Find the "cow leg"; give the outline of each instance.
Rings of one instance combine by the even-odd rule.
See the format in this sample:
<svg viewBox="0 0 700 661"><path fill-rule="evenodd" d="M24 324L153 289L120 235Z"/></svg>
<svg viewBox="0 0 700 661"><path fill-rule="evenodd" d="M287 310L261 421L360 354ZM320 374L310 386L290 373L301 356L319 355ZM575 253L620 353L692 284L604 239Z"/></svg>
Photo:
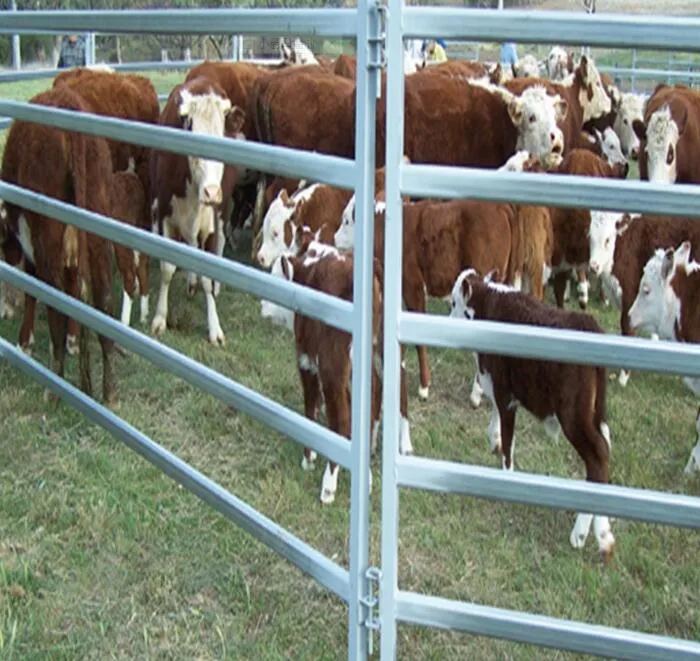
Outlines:
<svg viewBox="0 0 700 661"><path fill-rule="evenodd" d="M483 390L480 384L479 379L478 366L474 378L472 388L469 399L471 404L474 408L478 408L481 403L483 394ZM476 354L474 354L475 360L478 360Z"/></svg>
<svg viewBox="0 0 700 661"><path fill-rule="evenodd" d="M225 244L225 236L222 227L223 227L221 218L220 217L217 226L217 234L216 254L218 257L222 257L224 252ZM213 284L213 294L215 298L218 298L221 288L221 283L216 280Z"/></svg>
<svg viewBox="0 0 700 661"><path fill-rule="evenodd" d="M586 271L583 269L577 269L577 290L579 306L582 310L586 310L589 300L589 294L590 284L587 277Z"/></svg>
<svg viewBox="0 0 700 661"><path fill-rule="evenodd" d="M412 312L426 313L426 295L424 282L421 275L415 282L408 282L404 281L404 298L406 309ZM417 345L416 348L418 354L420 386L418 392L418 398L424 401L428 399L431 382L431 373L427 350L425 346Z"/></svg>
<svg viewBox="0 0 700 661"><path fill-rule="evenodd" d="M508 405L504 400L502 396L497 396L498 406L494 406L494 411L497 407L500 420L503 470L513 471L514 430L516 414L516 408Z"/></svg>
<svg viewBox="0 0 700 661"><path fill-rule="evenodd" d="M66 348L68 354L72 356L78 355L79 351L78 335L79 333L79 324L75 319L68 317L67 327ZM66 288L68 293L74 297L80 299L80 286L77 271L70 268L66 274Z"/></svg>
<svg viewBox="0 0 700 661"><path fill-rule="evenodd" d="M634 337L636 332L631 328L629 320L629 310L633 303L628 292L629 288L623 288L622 291L620 311L621 314L620 319L621 333L623 336ZM618 380L621 387L626 387L631 373L623 368L621 368ZM634 295L636 296L636 291Z"/></svg>
<svg viewBox="0 0 700 661"><path fill-rule="evenodd" d="M323 384L328 426L332 430L344 437L350 439L350 410L346 385L338 374L330 379L326 379ZM337 489L339 470L339 465L329 461L323 475L320 499L323 504L330 504L334 502ZM338 387L338 383L343 384Z"/></svg>
<svg viewBox="0 0 700 661"><path fill-rule="evenodd" d="M59 378L64 378L64 374L66 347L67 327L68 317L51 307L47 307L47 315L50 337L49 349L50 359L50 368ZM47 389L44 396L46 401L57 401L59 398Z"/></svg>
<svg viewBox="0 0 700 661"><path fill-rule="evenodd" d="M149 277L148 273L150 260L149 255L134 251L136 263L136 273L138 281L138 288L140 295L140 321L141 325L146 325L149 312Z"/></svg>
<svg viewBox="0 0 700 661"><path fill-rule="evenodd" d="M18 343L19 348L28 355L31 355L33 346L35 341L34 332L37 300L26 292L24 298L25 298L23 318L23 322L20 331ZM25 260L25 272L32 277L36 277L36 268L27 260Z"/></svg>
<svg viewBox="0 0 700 661"><path fill-rule="evenodd" d="M382 381L376 368L373 363L372 370L372 388L371 425L370 454L376 453L377 442L382 405Z"/></svg>
<svg viewBox="0 0 700 661"><path fill-rule="evenodd" d="M486 372L481 373L477 371L479 382L483 392L492 404L492 408L491 419L488 426L488 437L490 444L491 451L495 454L500 454L502 446L502 442L501 421L494 391L494 385L491 376Z"/></svg>
<svg viewBox="0 0 700 661"><path fill-rule="evenodd" d="M564 303L567 298L566 295L566 290L569 286L569 280L570 276L568 271L557 271L553 277L553 286L555 297L557 307L562 308L564 307Z"/></svg>
<svg viewBox="0 0 700 661"><path fill-rule="evenodd" d="M691 453L689 460L684 469L684 473L689 474L695 471L700 471L700 409L696 417L696 443Z"/></svg>
<svg viewBox="0 0 700 661"><path fill-rule="evenodd" d="M400 394L400 404L401 422L399 440L399 451L401 455L413 455L413 448L410 436L410 426L408 418L408 405L407 382L404 356L405 354L405 349L402 345L401 350Z"/></svg>
<svg viewBox="0 0 700 661"><path fill-rule="evenodd" d="M299 372L302 384L305 412L306 418L317 422L320 399L320 385L318 377L313 371L299 367ZM316 452L305 446L304 455L301 465L304 471L309 471L315 469Z"/></svg>
<svg viewBox="0 0 700 661"><path fill-rule="evenodd" d="M136 273L135 254L132 249L115 243L114 250L118 269L122 277L123 283L123 295L121 315L121 321L126 327L130 326L131 314L132 306L136 291Z"/></svg>
<svg viewBox="0 0 700 661"><path fill-rule="evenodd" d="M265 175L261 173L258 180L256 188L256 195L255 204L253 212L253 237L251 257L254 260L262 242L262 237L261 232L263 217L265 196L265 192L267 187Z"/></svg>
<svg viewBox="0 0 700 661"><path fill-rule="evenodd" d="M206 300L209 340L212 344L223 346L225 343L225 337L221 328L215 300L213 293L213 287L212 280L202 275L201 280ZM215 232L207 237L204 247L207 252L213 253L217 251L218 232Z"/></svg>
<svg viewBox="0 0 700 661"><path fill-rule="evenodd" d="M160 264L161 276L161 280L156 310L151 326L151 332L156 335L162 335L165 331L167 326L168 302L169 288L177 267L172 263L161 261Z"/></svg>
<svg viewBox="0 0 700 661"><path fill-rule="evenodd" d="M12 307L7 303L6 296L6 286L5 282L0 282L0 319L5 319L9 320L13 319L14 315L14 311Z"/></svg>

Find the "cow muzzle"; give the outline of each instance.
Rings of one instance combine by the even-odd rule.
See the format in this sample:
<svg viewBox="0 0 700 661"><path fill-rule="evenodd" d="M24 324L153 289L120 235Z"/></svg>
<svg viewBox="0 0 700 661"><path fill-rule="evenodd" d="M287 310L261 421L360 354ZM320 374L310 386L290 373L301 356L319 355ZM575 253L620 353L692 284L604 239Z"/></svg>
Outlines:
<svg viewBox="0 0 700 661"><path fill-rule="evenodd" d="M206 205L212 205L221 204L222 200L222 190L220 185L209 185L202 188L201 202Z"/></svg>
<svg viewBox="0 0 700 661"><path fill-rule="evenodd" d="M550 152L553 154L563 155L564 148L564 144L563 135L559 132L551 132L550 135Z"/></svg>
<svg viewBox="0 0 700 661"><path fill-rule="evenodd" d="M596 261L591 261L589 264L589 268L590 270L594 275L599 276L602 270L600 264Z"/></svg>
<svg viewBox="0 0 700 661"><path fill-rule="evenodd" d="M640 147L636 146L631 149L630 156L634 161L638 160L639 156L639 148Z"/></svg>

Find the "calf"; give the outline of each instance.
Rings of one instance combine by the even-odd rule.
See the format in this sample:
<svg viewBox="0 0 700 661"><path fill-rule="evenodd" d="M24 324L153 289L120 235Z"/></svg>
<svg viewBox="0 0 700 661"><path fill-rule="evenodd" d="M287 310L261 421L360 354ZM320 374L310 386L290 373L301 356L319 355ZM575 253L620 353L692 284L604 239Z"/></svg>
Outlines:
<svg viewBox="0 0 700 661"><path fill-rule="evenodd" d="M608 297L619 306L621 333L625 336L631 336L635 333L630 325L628 313L636 295L645 265L657 249L690 240L694 250L700 250L700 226L697 219L689 218L650 216L631 216L627 214L593 212L590 228L590 270L599 276ZM626 385L630 374L622 369L618 378L622 386Z"/></svg>
<svg viewBox="0 0 700 661"><path fill-rule="evenodd" d="M222 217L227 215L226 205L230 206L232 193L238 173L236 168L198 157L153 151L151 165L154 199L152 207L154 228L163 236L179 240L221 256L224 246ZM216 82L200 77L176 86L171 93L160 117L160 125L192 131L196 134L222 138L226 135L242 139L240 131L246 116L241 109L232 105L222 88ZM156 312L150 329L155 334L164 334L167 325L169 287L177 267L173 264L161 260L161 282ZM202 285L206 299L209 341L216 345L223 345L225 340L220 324L215 299L218 289L209 278L202 276ZM188 279L190 294L194 293L197 276L191 273Z"/></svg>
<svg viewBox="0 0 700 661"><path fill-rule="evenodd" d="M629 170L629 164L627 158L623 155L620 139L612 127L606 127L602 132L594 128L594 136L582 131L583 141L582 146L588 149L603 159L611 166L612 170L611 176L615 176L621 178L626 178Z"/></svg>
<svg viewBox="0 0 700 661"><path fill-rule="evenodd" d="M513 230L511 224L516 222L514 205L479 202L436 202L428 201L403 204L403 247L402 294L407 310L417 312L426 312L426 296L448 297L454 279L462 269L471 266L484 274L496 268L503 275L508 274L511 255ZM385 234L385 203L377 202L375 208L374 231L374 256L383 263ZM419 399L428 399L431 374L426 347L417 344L420 376ZM335 245L342 249L352 248L354 241L354 220L344 215L342 224L334 236Z"/></svg>
<svg viewBox="0 0 700 661"><path fill-rule="evenodd" d="M647 103L644 115L644 122L635 119L633 127L640 140L639 170L641 179L663 183L700 183L700 163L696 155L700 147L700 93L681 85L670 86L661 84L657 87Z"/></svg>
<svg viewBox="0 0 700 661"><path fill-rule="evenodd" d="M700 342L700 263L690 259L691 247L690 241L685 241L676 249L657 249L645 266L636 298L629 311L629 320L632 327L658 333L661 338L675 341L696 343ZM696 443L685 469L686 474L700 469L700 410L696 418ZM700 379L685 377L684 382L696 395L700 394Z"/></svg>
<svg viewBox="0 0 700 661"><path fill-rule="evenodd" d="M638 160L640 141L634 129L635 122L643 122L644 106L645 101L642 95L630 93L625 93L621 95L619 104L616 110L613 128L619 138L622 151L625 156L634 160Z"/></svg>
<svg viewBox="0 0 700 661"><path fill-rule="evenodd" d="M609 481L610 434L606 419L606 368L529 359L480 352L477 357L477 371L485 393L493 405L488 435L492 450L501 453L504 469L513 471L513 445L516 410L520 405L544 423L547 431L556 437L560 428L586 464L587 481L605 483ZM472 268L460 273L454 284L451 296L451 317L600 333L604 332L592 316L582 313L555 309L511 288L480 279ZM571 545L578 549L584 546L592 521L599 550L606 560L612 556L615 542L608 517L588 514L578 514L570 539Z"/></svg>
<svg viewBox="0 0 700 661"><path fill-rule="evenodd" d="M64 132L50 126L14 121L9 132L2 160L2 180L99 214L109 215L112 166L109 148L105 139L72 132ZM112 278L111 243L102 238L8 203L3 249L10 262L17 266L23 256L26 271L58 289L90 301L101 312L110 316L112 304L111 294ZM63 377L66 348L68 317L49 306L47 312L50 335L50 365L59 377ZM33 97L29 103L80 112L92 112L93 108L65 84ZM103 358L103 398L110 406L116 402L116 387L113 360L114 342L107 337L99 336ZM89 356L88 328L80 326L80 364L81 386L86 393L92 394ZM35 300L27 295L25 307L25 323L29 320L33 325Z"/></svg>
<svg viewBox="0 0 700 661"><path fill-rule="evenodd" d="M343 437L351 438L351 400L352 336L320 321L294 313L264 300L261 312L264 317L286 326L294 332L298 367L303 389L305 415L312 420L317 421L322 398L325 404L328 427ZM341 254L336 249L313 242L305 254L297 257L279 256L273 265L272 274L348 301L353 301L353 259L351 254ZM381 355L383 350L381 337L382 321L382 285L381 268L375 260L375 272L373 286L373 347ZM372 437L371 450L375 449L381 406L382 379L372 363ZM405 385L404 366L402 361L400 450L401 454L412 454ZM320 498L322 503L329 504L335 500L339 472L337 464L329 462L324 473ZM312 450L305 448L302 469L313 470L316 456Z"/></svg>

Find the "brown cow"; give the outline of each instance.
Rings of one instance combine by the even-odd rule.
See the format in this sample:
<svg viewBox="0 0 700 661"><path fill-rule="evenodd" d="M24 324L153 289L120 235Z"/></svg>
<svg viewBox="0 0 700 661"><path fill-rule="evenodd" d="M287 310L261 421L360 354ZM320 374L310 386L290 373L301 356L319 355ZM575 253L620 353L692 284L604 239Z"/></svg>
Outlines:
<svg viewBox="0 0 700 661"><path fill-rule="evenodd" d="M224 246L222 215L226 217L238 173L237 168L203 158L187 156L153 150L151 163L153 200L153 222L161 235L185 242L221 256ZM240 132L246 115L238 106L232 106L224 90L214 81L204 78L198 78L174 87L160 117L160 125L192 131L196 134L222 138L226 136L244 139ZM162 334L167 328L168 299L170 284L176 269L174 264L161 261L161 282L156 312L151 327L153 333ZM224 343L225 339L220 324L215 301L219 283L213 284L210 278L202 276L202 285L206 299L209 341L215 345ZM189 274L188 281L190 295L195 293L197 274Z"/></svg>
<svg viewBox="0 0 700 661"><path fill-rule="evenodd" d="M588 482L609 483L610 432L606 420L606 399L607 377L605 367L554 362L492 354L478 353L477 370L486 394L493 406L488 435L492 450L501 454L504 470L513 470L513 439L517 407L521 406L544 422L548 433L556 437L560 427L585 464ZM482 280L472 268L461 272L453 285L451 297L451 317L459 319L493 321L503 323L524 324L602 334L602 329L592 316L582 313L555 309L509 287ZM599 550L606 561L612 556L615 542L608 517L580 513L569 539L574 548L583 548L592 522Z"/></svg>
<svg viewBox="0 0 700 661"><path fill-rule="evenodd" d="M661 83L654 91L646 105L643 122L635 120L633 124L635 132L640 139L639 154L640 179L663 183L700 183L700 162L697 155L700 148L700 93L683 85L669 86Z"/></svg>
<svg viewBox="0 0 700 661"><path fill-rule="evenodd" d="M348 79L354 81L356 80L356 59L345 54L340 54L336 59L333 65L332 73Z"/></svg>
<svg viewBox="0 0 700 661"><path fill-rule="evenodd" d="M267 301L263 301L261 315L294 331L298 367L303 389L305 413L310 420L317 420L322 397L325 402L326 414L329 428L345 438L351 437L351 401L352 335L317 320L294 313ZM312 242L307 252L297 257L279 256L273 265L272 273L277 276L348 301L353 301L353 259L351 253L342 253L331 247ZM373 290L373 346L379 357L383 353L382 330L382 268L375 259ZM400 449L401 454L413 454L408 419L404 366L402 361L400 406L401 410ZM381 408L382 379L372 363L372 451L375 447ZM321 492L321 502L328 505L335 500L339 470L336 464L329 462L324 473ZM316 453L306 447L302 464L304 470L313 470Z"/></svg>
<svg viewBox="0 0 700 661"><path fill-rule="evenodd" d="M109 216L112 169L109 147L104 139L72 132L67 133L48 126L14 121L9 132L2 161L2 180L97 213ZM21 247L26 271L62 291L87 299L101 312L112 315L112 244L102 238L6 203L8 232L4 232L6 240L5 247L14 242L14 257L10 263L18 264L17 242ZM63 378L66 347L68 317L49 307L47 314L50 333L51 368ZM61 85L31 98L30 103L81 112L92 112L92 108L67 85ZM103 357L103 398L108 405L116 403L116 383L113 362L113 340L99 335ZM92 394L89 357L88 328L80 326L80 364L81 386L86 393ZM33 324L35 300L26 296L25 323L29 318ZM5 251L6 256L13 251L10 245ZM43 167L37 169L36 163L42 163Z"/></svg>

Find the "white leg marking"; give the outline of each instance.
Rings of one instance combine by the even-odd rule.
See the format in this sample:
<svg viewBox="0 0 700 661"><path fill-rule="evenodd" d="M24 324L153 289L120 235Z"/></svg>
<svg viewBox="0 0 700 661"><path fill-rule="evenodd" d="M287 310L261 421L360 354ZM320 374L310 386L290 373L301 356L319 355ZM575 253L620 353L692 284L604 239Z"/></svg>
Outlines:
<svg viewBox="0 0 700 661"><path fill-rule="evenodd" d="M586 281L578 283L577 287L578 299L580 303L587 305L589 301L589 292L590 284L586 279Z"/></svg>
<svg viewBox="0 0 700 661"><path fill-rule="evenodd" d="M302 470L307 471L312 471L315 467L315 461L317 457L317 453L311 449L309 452L309 456L308 460L305 453L301 463Z"/></svg>
<svg viewBox="0 0 700 661"><path fill-rule="evenodd" d="M620 386L625 387L627 384L631 373L624 369L621 369L620 372L618 379Z"/></svg>
<svg viewBox="0 0 700 661"><path fill-rule="evenodd" d="M156 335L160 335L164 333L167 326L168 302L169 289L176 267L173 263L161 262L161 280L156 310L151 326L151 332Z"/></svg>
<svg viewBox="0 0 700 661"><path fill-rule="evenodd" d="M568 302L570 298L570 286L571 284L569 279L567 278L566 284L563 297L564 302Z"/></svg>
<svg viewBox="0 0 700 661"><path fill-rule="evenodd" d="M700 471L700 439L695 446L692 451L689 459L683 473L690 474L695 471Z"/></svg>
<svg viewBox="0 0 700 661"><path fill-rule="evenodd" d="M650 338L653 341L657 341L660 339L658 334L656 333L651 333Z"/></svg>
<svg viewBox="0 0 700 661"><path fill-rule="evenodd" d="M209 331L209 341L213 344L223 346L225 343L225 337L220 325L216 304L213 294L212 282L210 278L202 277L201 279L206 299L208 327Z"/></svg>
<svg viewBox="0 0 700 661"><path fill-rule="evenodd" d="M14 311L10 305L6 301L6 290L4 282L0 282L0 319L13 319L14 315Z"/></svg>
<svg viewBox="0 0 700 661"><path fill-rule="evenodd" d="M557 442L561 430L561 426L556 415L552 415L554 416L549 416L544 420L545 430L546 433L549 438Z"/></svg>
<svg viewBox="0 0 700 661"><path fill-rule="evenodd" d="M490 375L486 373L478 373L479 382L483 392L492 404L492 409L491 418L488 427L488 437L490 444L491 451L494 453L500 453L502 449L501 436L501 425L499 412L495 402L495 398L493 388L493 383Z"/></svg>
<svg viewBox="0 0 700 661"><path fill-rule="evenodd" d="M74 356L79 353L79 348L78 339L73 335L67 335L66 340L66 350L69 355Z"/></svg>
<svg viewBox="0 0 700 661"><path fill-rule="evenodd" d="M331 473L330 463L328 463L324 472L322 483L321 495L320 499L323 504L330 504L334 502L337 489L339 470L339 466L336 465L335 471Z"/></svg>
<svg viewBox="0 0 700 661"><path fill-rule="evenodd" d="M198 277L197 273L189 272L187 276L187 291L189 296L193 296L196 292Z"/></svg>
<svg viewBox="0 0 700 661"><path fill-rule="evenodd" d="M379 420L373 423L372 429L370 451L373 455L375 453L377 445L378 434L379 428Z"/></svg>
<svg viewBox="0 0 700 661"><path fill-rule="evenodd" d="M570 536L570 542L573 547L577 549L583 548L587 539L593 519L593 514L588 514L578 513L575 524Z"/></svg>
<svg viewBox="0 0 700 661"><path fill-rule="evenodd" d="M142 325L146 325L148 319L149 311L149 295L141 295L140 300L140 322Z"/></svg>
<svg viewBox="0 0 700 661"><path fill-rule="evenodd" d="M609 555L612 551L614 546L615 540L611 530L610 522L608 516L595 516L593 521L594 527L594 532L600 553L604 555Z"/></svg>
<svg viewBox="0 0 700 661"><path fill-rule="evenodd" d="M600 431L607 443L610 450L611 446L611 438L610 431L609 427L606 422L601 422L600 427Z"/></svg>
<svg viewBox="0 0 700 661"><path fill-rule="evenodd" d="M479 376L478 371L475 375L472 388L469 399L471 404L474 408L478 408L480 405L482 400L483 390L479 382Z"/></svg>
<svg viewBox="0 0 700 661"><path fill-rule="evenodd" d="M683 377L682 381L687 388L694 394L697 396L700 395L700 379L696 378L688 377Z"/></svg>
<svg viewBox="0 0 700 661"><path fill-rule="evenodd" d="M251 212L245 220L242 227L247 230L252 228L253 220L253 215Z"/></svg>
<svg viewBox="0 0 700 661"><path fill-rule="evenodd" d="M427 387L419 386L418 392L418 396L420 400L425 401L428 399L429 393L429 387Z"/></svg>
<svg viewBox="0 0 700 661"><path fill-rule="evenodd" d="M408 419L402 416L400 425L399 446L400 455L413 455L413 449L410 436L410 427Z"/></svg>
<svg viewBox="0 0 700 661"><path fill-rule="evenodd" d="M127 326L131 326L130 325L132 306L133 301L130 296L124 290L123 294L123 298L121 316L121 323Z"/></svg>

